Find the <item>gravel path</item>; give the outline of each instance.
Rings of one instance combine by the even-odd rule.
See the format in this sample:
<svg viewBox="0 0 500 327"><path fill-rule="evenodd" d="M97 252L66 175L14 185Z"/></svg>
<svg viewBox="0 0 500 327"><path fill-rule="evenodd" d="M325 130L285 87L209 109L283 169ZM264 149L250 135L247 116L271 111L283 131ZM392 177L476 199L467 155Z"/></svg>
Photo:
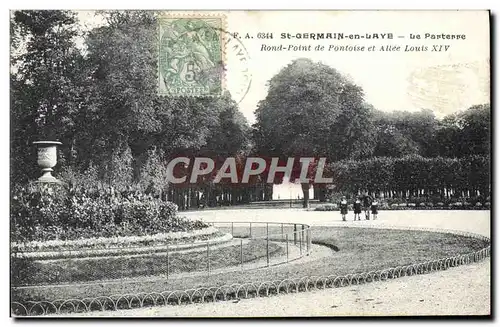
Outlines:
<svg viewBox="0 0 500 327"><path fill-rule="evenodd" d="M173 306L93 313L92 316L146 316L169 317L226 317L299 316L332 316L367 315L371 316L390 315L490 315L490 259L480 263L457 267L445 271L356 286L285 295L267 298L260 298L229 302L207 303L183 306ZM429 227L462 230L490 236L490 211L388 211L380 213L378 221L347 222L347 224L368 225L372 224L385 225ZM188 216L197 216L212 221L276 221L305 222L315 225L331 225L344 224L340 219L338 212L305 212L301 210L263 209L239 211L228 210L216 212L191 212Z"/></svg>

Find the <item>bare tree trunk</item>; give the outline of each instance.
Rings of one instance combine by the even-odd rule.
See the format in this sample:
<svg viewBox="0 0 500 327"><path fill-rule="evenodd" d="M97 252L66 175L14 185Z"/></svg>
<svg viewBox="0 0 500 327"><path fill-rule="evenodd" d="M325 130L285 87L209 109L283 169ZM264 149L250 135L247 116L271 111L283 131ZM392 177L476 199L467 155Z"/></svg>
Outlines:
<svg viewBox="0 0 500 327"><path fill-rule="evenodd" d="M314 184L313 187L314 191L314 195L313 199L315 200L319 200L319 202L326 202L326 188L324 184Z"/></svg>
<svg viewBox="0 0 500 327"><path fill-rule="evenodd" d="M309 202L309 191L310 187L309 183L303 183L301 184L304 196L303 199L303 208L308 208Z"/></svg>

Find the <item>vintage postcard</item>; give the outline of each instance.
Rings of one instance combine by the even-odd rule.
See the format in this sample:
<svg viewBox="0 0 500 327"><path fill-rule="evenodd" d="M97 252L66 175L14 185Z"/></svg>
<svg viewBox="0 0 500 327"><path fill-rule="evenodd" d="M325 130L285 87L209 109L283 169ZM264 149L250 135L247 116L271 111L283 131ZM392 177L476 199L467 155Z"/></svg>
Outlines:
<svg viewBox="0 0 500 327"><path fill-rule="evenodd" d="M10 10L10 309L11 317L272 317L491 316L490 232L491 184L490 17L489 11L285 11Z"/></svg>

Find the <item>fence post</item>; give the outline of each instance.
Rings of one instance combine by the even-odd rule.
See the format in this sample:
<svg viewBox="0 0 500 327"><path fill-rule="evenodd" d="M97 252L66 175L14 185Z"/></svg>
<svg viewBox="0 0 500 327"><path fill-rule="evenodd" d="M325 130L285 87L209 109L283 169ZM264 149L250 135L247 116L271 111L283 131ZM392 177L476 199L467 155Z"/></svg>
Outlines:
<svg viewBox="0 0 500 327"><path fill-rule="evenodd" d="M232 222L231 225L231 233L233 237L234 235L234 222Z"/></svg>
<svg viewBox="0 0 500 327"><path fill-rule="evenodd" d="M252 224L250 221L249 226L249 238L252 238Z"/></svg>
<svg viewBox="0 0 500 327"><path fill-rule="evenodd" d="M167 265L166 269L167 281L169 277L169 264L170 266L169 257L169 245L167 245Z"/></svg>
<svg viewBox="0 0 500 327"><path fill-rule="evenodd" d="M286 234L286 258L288 264L289 261L289 254L288 239L288 234Z"/></svg>
<svg viewBox="0 0 500 327"><path fill-rule="evenodd" d="M268 268L270 264L269 251L269 223L266 223L266 244L267 260L267 266Z"/></svg>
<svg viewBox="0 0 500 327"><path fill-rule="evenodd" d="M207 267L208 275L210 275L210 254L209 241L207 241Z"/></svg>
<svg viewBox="0 0 500 327"><path fill-rule="evenodd" d="M297 241L297 234L296 236L297 230L297 226L298 225L294 224L294 235L293 233L294 237L294 245L296 245Z"/></svg>
<svg viewBox="0 0 500 327"><path fill-rule="evenodd" d="M281 224L281 237L282 235L281 240L285 239L284 238L284 226L282 222Z"/></svg>
<svg viewBox="0 0 500 327"><path fill-rule="evenodd" d="M267 262L267 266L268 268L270 263L269 252L269 237L266 237L266 250Z"/></svg>
<svg viewBox="0 0 500 327"><path fill-rule="evenodd" d="M241 239L240 242L240 257L241 267L243 270L243 239Z"/></svg>
<svg viewBox="0 0 500 327"><path fill-rule="evenodd" d="M306 237L305 243L306 247L306 255L309 255L309 249L310 251L309 242L309 229L306 229L305 237Z"/></svg>
<svg viewBox="0 0 500 327"><path fill-rule="evenodd" d="M310 253L310 243L311 239L310 230L310 226L307 230L306 234L307 238L307 255L311 254Z"/></svg>
<svg viewBox="0 0 500 327"><path fill-rule="evenodd" d="M303 242L302 237L302 233L298 234L300 235L300 240L299 244L300 252L300 256L302 256L302 240Z"/></svg>
<svg viewBox="0 0 500 327"><path fill-rule="evenodd" d="M304 242L305 240L304 230L305 228L304 229L305 225L304 224L300 225L302 226L301 231L301 242Z"/></svg>
<svg viewBox="0 0 500 327"><path fill-rule="evenodd" d="M312 234L311 227L309 227L309 242L310 250L312 250Z"/></svg>

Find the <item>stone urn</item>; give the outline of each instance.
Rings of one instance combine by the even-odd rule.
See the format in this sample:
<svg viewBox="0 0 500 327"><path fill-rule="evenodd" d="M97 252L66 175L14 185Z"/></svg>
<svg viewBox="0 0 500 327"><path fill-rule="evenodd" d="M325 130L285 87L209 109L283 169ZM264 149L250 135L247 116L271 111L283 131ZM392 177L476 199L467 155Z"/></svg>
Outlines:
<svg viewBox="0 0 500 327"><path fill-rule="evenodd" d="M42 169L42 176L38 180L38 182L47 183L61 183L59 180L52 176L51 172L53 171L53 167L57 164L57 145L61 145L63 143L56 141L37 141L32 143L37 146L38 150L37 163Z"/></svg>

